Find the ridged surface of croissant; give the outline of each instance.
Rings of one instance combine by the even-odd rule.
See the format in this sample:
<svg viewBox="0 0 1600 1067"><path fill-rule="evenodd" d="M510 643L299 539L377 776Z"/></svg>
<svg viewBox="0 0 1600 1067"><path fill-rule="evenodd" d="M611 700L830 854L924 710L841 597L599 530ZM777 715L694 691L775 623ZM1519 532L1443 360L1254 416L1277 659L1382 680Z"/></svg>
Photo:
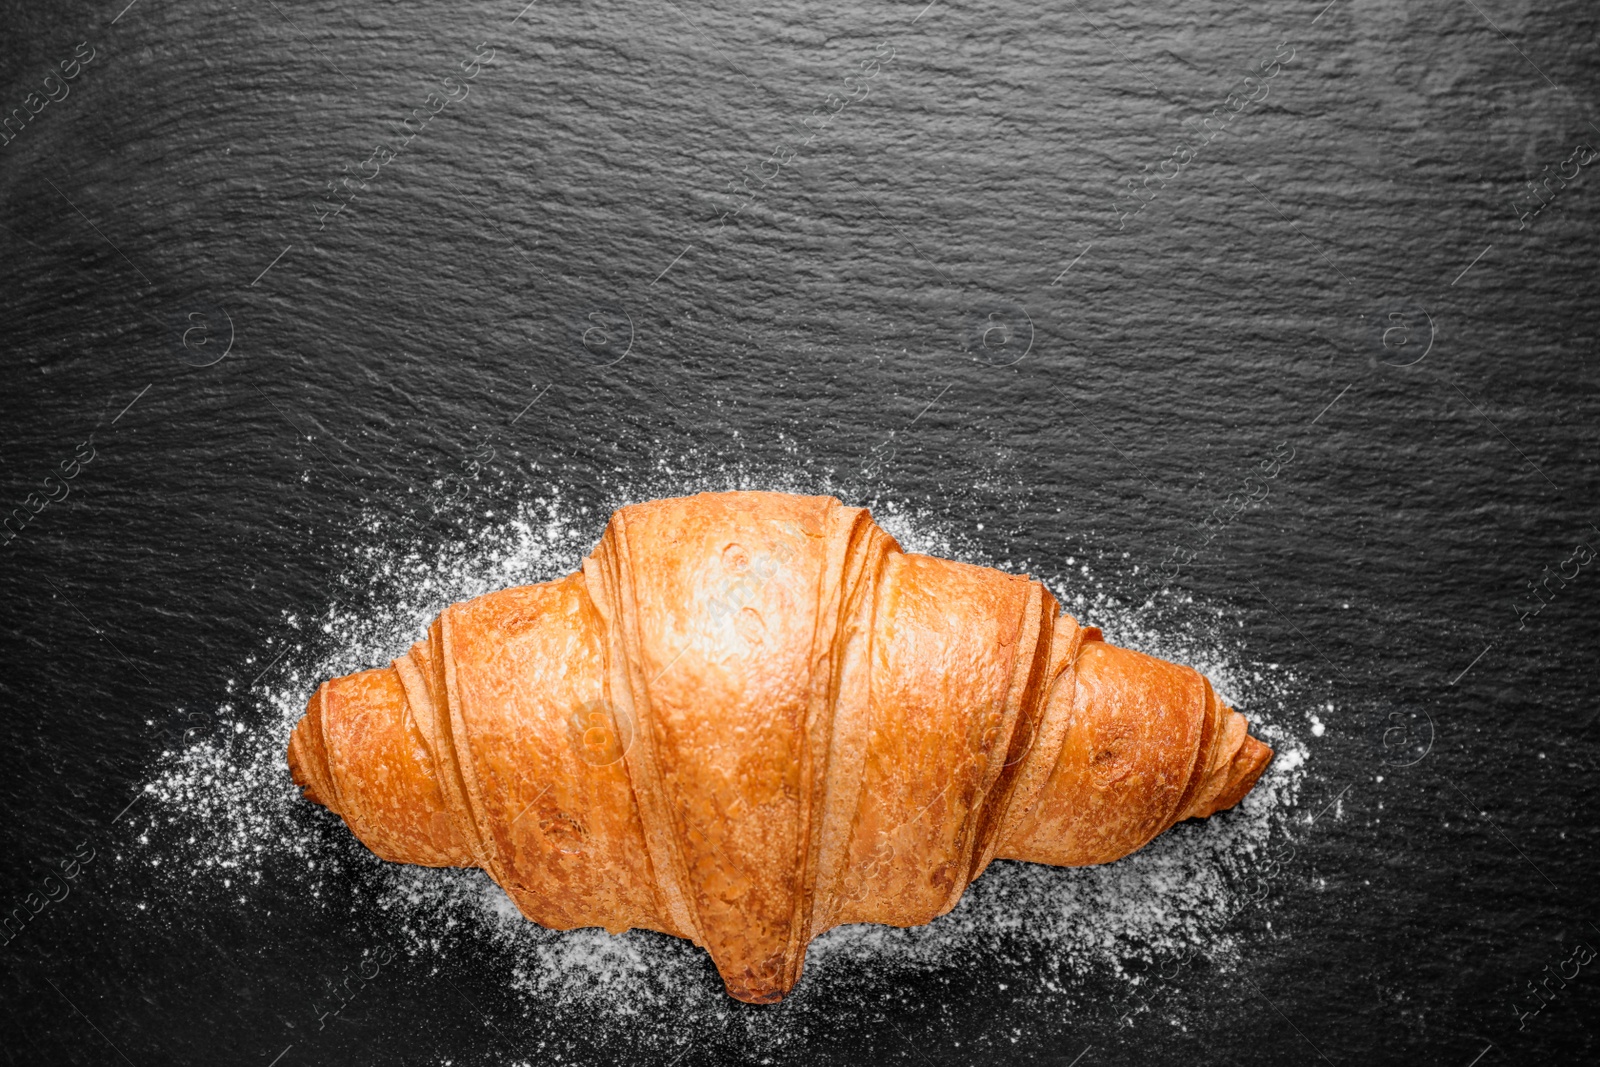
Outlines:
<svg viewBox="0 0 1600 1067"><path fill-rule="evenodd" d="M553 582L504 590L446 608L419 643L390 666L331 680L318 688L289 743L288 764L307 797L334 810L375 854L395 862L483 867L530 919L552 928L658 929L706 947L733 997L759 1004L779 1000L798 980L809 940L839 923L923 924L948 911L995 856L1059 865L1101 864L1131 853L1176 822L1233 806L1248 792L1272 755L1194 670L1110 645L1066 615L1039 582L990 569L904 552L865 512L829 498L743 491L655 501L619 509L580 572Z"/></svg>

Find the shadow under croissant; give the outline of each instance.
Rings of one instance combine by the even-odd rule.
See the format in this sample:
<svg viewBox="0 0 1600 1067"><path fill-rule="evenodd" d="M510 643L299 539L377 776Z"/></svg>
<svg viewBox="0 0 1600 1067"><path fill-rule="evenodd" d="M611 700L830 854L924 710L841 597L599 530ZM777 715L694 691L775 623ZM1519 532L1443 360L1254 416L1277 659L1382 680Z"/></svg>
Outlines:
<svg viewBox="0 0 1600 1067"><path fill-rule="evenodd" d="M732 996L753 1003L775 1003L795 985L811 938L842 923L922 924L949 910L994 857L1068 866L1106 863L1132 853L1177 822L1232 807L1248 793L1273 755L1195 670L1109 644L1064 613L1040 583L992 569L905 553L864 511L825 497L730 492L651 502L619 510L580 572L553 582L504 590L447 608L414 647L390 666L330 680L315 692L289 743L288 765L307 798L333 809L375 854L391 862L484 868L530 919L550 928L651 929L690 939L708 949Z"/></svg>

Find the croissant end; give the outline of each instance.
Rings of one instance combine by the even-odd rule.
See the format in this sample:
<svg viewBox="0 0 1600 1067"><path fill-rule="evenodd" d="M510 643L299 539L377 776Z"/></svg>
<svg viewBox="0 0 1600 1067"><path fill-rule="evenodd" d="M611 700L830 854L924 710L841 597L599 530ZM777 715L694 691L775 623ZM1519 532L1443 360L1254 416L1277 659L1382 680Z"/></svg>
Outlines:
<svg viewBox="0 0 1600 1067"><path fill-rule="evenodd" d="M998 855L1064 867L1110 863L1135 851L1180 820L1209 815L1237 804L1254 784L1273 754L1271 749L1248 735L1248 720L1222 703L1206 678L1193 669L1103 642L1097 630L1089 629L1072 665L1051 690L1040 735L1061 734L1057 750L1031 755L1049 772L1024 808L1013 803Z"/></svg>
<svg viewBox="0 0 1600 1067"><path fill-rule="evenodd" d="M363 843L384 860L431 866L468 865L472 856L439 790L433 765L410 717L406 695L396 670L391 667L351 675L325 682L309 700L306 714L292 732L287 756L292 778L308 799L338 814Z"/></svg>
<svg viewBox="0 0 1600 1067"><path fill-rule="evenodd" d="M1197 806L1188 813L1193 817L1208 817L1217 812L1233 808L1249 793L1274 756L1274 751L1262 742L1247 734L1227 767L1225 784L1213 801Z"/></svg>
<svg viewBox="0 0 1600 1067"><path fill-rule="evenodd" d="M293 730L288 748L287 759L293 782L301 788L306 799L337 811L332 801L334 793L321 733L321 700L328 683L324 683L316 692L308 703L306 713Z"/></svg>

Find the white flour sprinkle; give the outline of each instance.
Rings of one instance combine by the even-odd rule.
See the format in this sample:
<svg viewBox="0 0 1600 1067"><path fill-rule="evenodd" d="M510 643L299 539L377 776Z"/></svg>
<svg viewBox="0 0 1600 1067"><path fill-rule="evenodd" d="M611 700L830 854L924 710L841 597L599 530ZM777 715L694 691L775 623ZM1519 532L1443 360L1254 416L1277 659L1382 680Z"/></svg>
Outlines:
<svg viewBox="0 0 1600 1067"><path fill-rule="evenodd" d="M982 534L930 511L830 483L676 472L665 461L653 484L601 489L603 501L580 507L554 493L510 504L505 491L440 547L425 548L378 519L346 535L356 545L327 604L284 619L285 631L239 671L212 716L223 725L165 755L133 854L147 859L171 893L208 909L243 908L267 874L310 911L357 888L407 955L437 966L441 931L478 940L502 965L518 995L537 1005L580 1012L588 1030L630 1034L659 1052L715 1029L765 1050L838 1025L841 1001L882 1002L909 976L961 981L976 968L995 973L1010 995L1048 1002L1056 1018L1087 995L1085 981L1121 981L1130 991L1150 979L1128 965L1197 948L1224 966L1236 950L1226 926L1238 911L1269 906L1247 902L1240 887L1292 817L1304 778L1307 753L1295 730L1326 700L1276 664L1252 663L1222 636L1222 618L1203 629L1171 619L1196 617L1194 605L1170 592L1134 608L1104 590L1079 560L1061 574L1037 573L1078 619L1102 626L1109 641L1198 667L1279 754L1255 789L1237 810L1175 828L1132 857L1100 868L1065 869L998 861L971 887L953 913L915 930L861 925L833 930L812 943L802 984L779 1008L748 1009L728 999L703 952L686 942L647 932L547 931L525 919L482 872L391 865L375 859L339 826L340 842L312 817L290 780L285 760L286 741L313 688L326 678L383 664L406 649L447 604L502 587L554 579L575 570L616 506L700 489L760 488L832 493L866 504L906 549L1028 572L1027 561L999 561L981 554ZM552 1033L540 1059L571 1058Z"/></svg>

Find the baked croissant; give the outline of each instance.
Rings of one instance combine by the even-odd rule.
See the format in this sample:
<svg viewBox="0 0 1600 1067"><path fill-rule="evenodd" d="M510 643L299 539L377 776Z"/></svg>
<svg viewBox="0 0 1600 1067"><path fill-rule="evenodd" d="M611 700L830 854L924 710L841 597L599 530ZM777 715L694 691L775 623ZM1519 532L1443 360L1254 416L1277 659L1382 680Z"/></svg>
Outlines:
<svg viewBox="0 0 1600 1067"><path fill-rule="evenodd" d="M777 1002L797 982L810 939L841 923L923 924L948 911L994 857L1061 865L1102 864L1134 852L1176 822L1236 805L1273 755L1195 670L1111 645L1064 613L1041 583L988 568L903 552L865 511L830 498L738 491L635 504L617 511L580 572L556 581L494 592L443 610L422 640L389 666L323 682L291 736L288 765L307 798L333 809L374 853L391 862L484 868L529 918L551 929L643 927L690 939L708 950L732 996L751 1003Z"/></svg>

